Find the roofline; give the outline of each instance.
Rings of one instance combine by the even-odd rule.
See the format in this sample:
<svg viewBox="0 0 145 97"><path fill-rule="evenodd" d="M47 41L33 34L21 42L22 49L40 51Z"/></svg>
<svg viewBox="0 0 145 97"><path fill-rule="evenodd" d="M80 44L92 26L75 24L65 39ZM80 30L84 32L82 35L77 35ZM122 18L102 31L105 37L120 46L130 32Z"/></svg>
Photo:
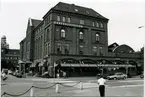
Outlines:
<svg viewBox="0 0 145 97"><path fill-rule="evenodd" d="M102 19L107 20L108 23L109 19L101 15L102 17L103 18L99 17L98 17L87 15L79 13L72 12L59 10L51 8L43 17L43 19L49 14L53 12L54 11L58 11L70 13L75 14L86 16L95 18L99 18Z"/></svg>

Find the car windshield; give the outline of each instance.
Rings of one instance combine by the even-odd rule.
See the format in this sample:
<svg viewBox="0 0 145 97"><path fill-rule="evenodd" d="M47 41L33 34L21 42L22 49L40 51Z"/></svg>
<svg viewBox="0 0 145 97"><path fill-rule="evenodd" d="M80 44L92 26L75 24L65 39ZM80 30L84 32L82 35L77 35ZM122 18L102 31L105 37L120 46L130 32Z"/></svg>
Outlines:
<svg viewBox="0 0 145 97"><path fill-rule="evenodd" d="M115 75L122 75L122 73L115 73Z"/></svg>

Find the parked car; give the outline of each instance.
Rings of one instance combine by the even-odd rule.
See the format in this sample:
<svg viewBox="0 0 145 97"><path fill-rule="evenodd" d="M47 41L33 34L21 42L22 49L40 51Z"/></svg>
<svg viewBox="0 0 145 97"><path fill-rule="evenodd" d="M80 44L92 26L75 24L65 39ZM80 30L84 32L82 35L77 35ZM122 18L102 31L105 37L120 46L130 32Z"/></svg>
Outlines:
<svg viewBox="0 0 145 97"><path fill-rule="evenodd" d="M2 69L2 73L8 74L8 69Z"/></svg>
<svg viewBox="0 0 145 97"><path fill-rule="evenodd" d="M140 77L141 79L144 78L144 74L141 74Z"/></svg>
<svg viewBox="0 0 145 97"><path fill-rule="evenodd" d="M22 78L22 74L20 73L15 73L15 76L19 78Z"/></svg>
<svg viewBox="0 0 145 97"><path fill-rule="evenodd" d="M114 75L107 76L108 81L109 80L114 79L115 80L122 79L126 79L127 77L127 75L121 72L117 72L119 73L115 73Z"/></svg>
<svg viewBox="0 0 145 97"><path fill-rule="evenodd" d="M8 74L11 75L13 75L13 71L9 70L8 69Z"/></svg>

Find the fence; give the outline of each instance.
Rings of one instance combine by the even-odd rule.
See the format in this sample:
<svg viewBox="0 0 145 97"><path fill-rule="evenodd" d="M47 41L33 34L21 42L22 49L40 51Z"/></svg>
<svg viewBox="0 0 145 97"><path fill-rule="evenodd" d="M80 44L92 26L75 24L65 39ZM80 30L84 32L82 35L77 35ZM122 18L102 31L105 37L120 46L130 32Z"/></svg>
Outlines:
<svg viewBox="0 0 145 97"><path fill-rule="evenodd" d="M83 90L83 85L82 81L80 81L75 83L73 82L75 84L71 85L66 85L65 83L61 83L57 82L58 83L53 83L53 85L46 87L42 87L32 86L26 91L20 94L12 94L5 92L1 95L1 97L5 97L7 95L14 97L20 96L24 95L30 91L30 97L33 97L34 95L34 88L39 89L47 89L51 88L55 86L55 91L56 93L60 93L59 90L59 86L68 87L74 87L80 84L80 89Z"/></svg>

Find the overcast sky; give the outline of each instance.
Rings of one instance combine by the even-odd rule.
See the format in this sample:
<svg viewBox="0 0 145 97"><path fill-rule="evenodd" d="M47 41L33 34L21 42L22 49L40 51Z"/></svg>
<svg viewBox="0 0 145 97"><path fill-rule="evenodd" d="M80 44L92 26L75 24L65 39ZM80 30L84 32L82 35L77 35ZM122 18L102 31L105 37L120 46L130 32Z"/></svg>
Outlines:
<svg viewBox="0 0 145 97"><path fill-rule="evenodd" d="M7 43L8 43L11 49L19 49L20 47L19 42L26 36L26 32L28 20L29 17L36 19L41 19L42 21L42 17L49 11L51 7L55 6L59 1L77 5L86 7L94 9L96 11L102 15L109 19L108 28L108 44L113 44L111 43L117 42L119 45L126 44L132 47L135 51L140 50L141 46L142 48L144 44L144 35L145 29L144 27L139 29L137 28L140 26L144 26L145 24L145 1L143 0L4 0L0 1L0 36L6 35L7 39Z"/></svg>

